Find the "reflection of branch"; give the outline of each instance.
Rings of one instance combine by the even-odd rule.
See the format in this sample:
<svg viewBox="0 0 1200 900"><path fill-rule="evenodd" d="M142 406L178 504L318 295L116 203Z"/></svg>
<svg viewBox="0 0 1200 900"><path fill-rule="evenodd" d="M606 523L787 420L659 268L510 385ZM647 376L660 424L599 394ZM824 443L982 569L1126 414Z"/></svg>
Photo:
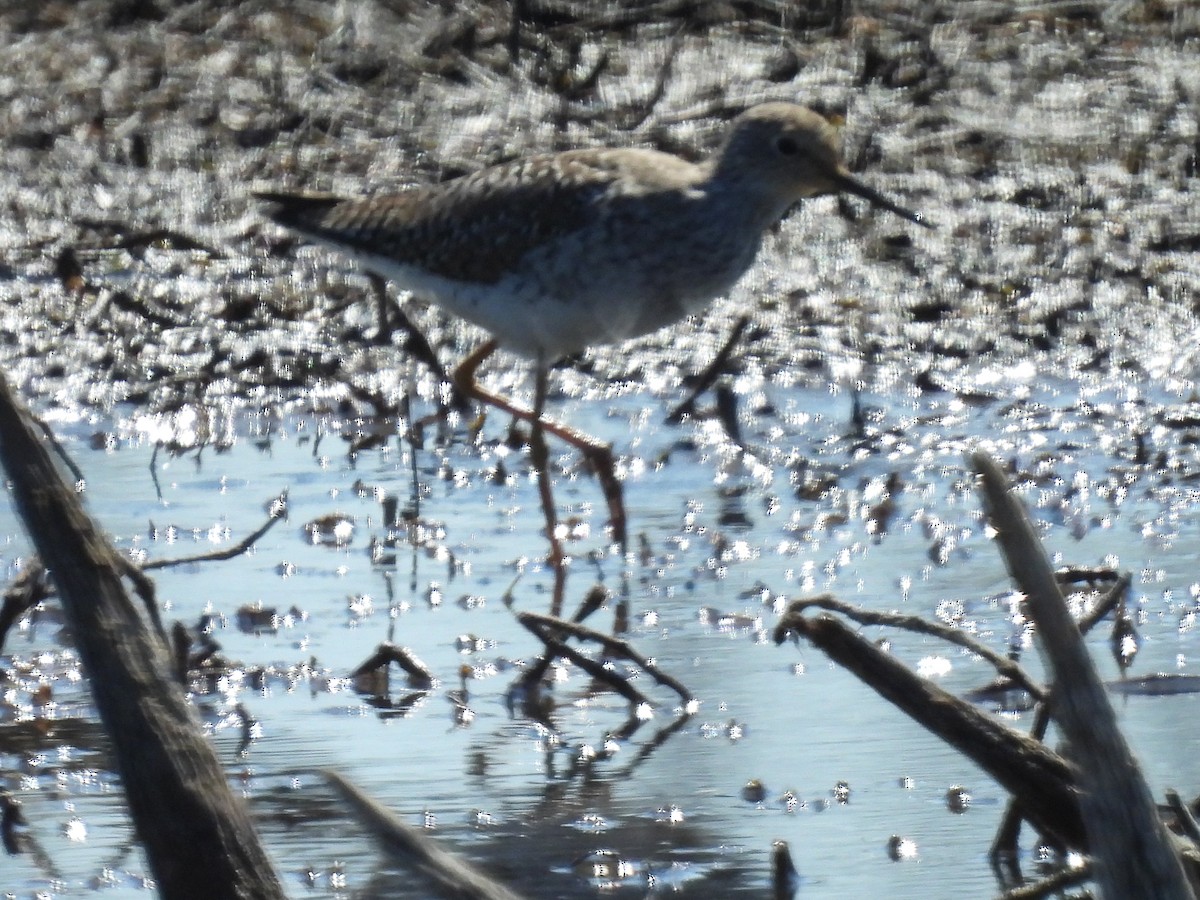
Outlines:
<svg viewBox="0 0 1200 900"><path fill-rule="evenodd" d="M157 458L159 450L162 446L162 442L156 442L151 458L149 462L149 469L157 500L161 503L164 499L160 482L158 477L157 464Z"/></svg>
<svg viewBox="0 0 1200 900"><path fill-rule="evenodd" d="M692 713L685 710L672 721L658 731L646 742L639 747L637 752L630 760L628 764L617 773L617 777L622 778L632 774L634 770L658 748L683 727L692 718Z"/></svg>
<svg viewBox="0 0 1200 900"><path fill-rule="evenodd" d="M997 829L989 854L994 866L998 868L1007 865L1015 865L1014 861L1019 859L1018 839L1024 817L1022 807L1016 797L1010 796L1000 824ZM1043 702L1036 706L1032 724L1029 730L1030 737L1042 743L1051 720L1049 704Z"/></svg>
<svg viewBox="0 0 1200 900"><path fill-rule="evenodd" d="M20 827L28 827L29 823L23 812L21 803L6 789L0 789L0 842L8 855L27 854L34 865L49 879L62 880L62 874L43 845L33 833L16 830Z"/></svg>
<svg viewBox="0 0 1200 900"><path fill-rule="evenodd" d="M1044 700L1046 695L1045 688L1039 685L1014 661L996 652L959 629L953 628L918 617L866 610L839 600L828 593L814 597L795 601L789 606L788 615L799 614L809 607L817 607L834 611L861 624L893 627L937 637L962 647L987 660L1002 675L1007 677L1039 700Z"/></svg>

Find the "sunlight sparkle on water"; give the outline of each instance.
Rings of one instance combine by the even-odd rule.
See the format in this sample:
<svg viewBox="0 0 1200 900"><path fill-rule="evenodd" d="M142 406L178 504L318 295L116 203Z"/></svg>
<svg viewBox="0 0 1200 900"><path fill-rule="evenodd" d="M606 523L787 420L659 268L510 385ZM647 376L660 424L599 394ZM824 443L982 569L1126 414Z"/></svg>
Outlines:
<svg viewBox="0 0 1200 900"><path fill-rule="evenodd" d="M918 674L922 677L926 678L943 677L949 674L952 668L952 665L949 659L939 656L927 656L918 661L916 668Z"/></svg>
<svg viewBox="0 0 1200 900"><path fill-rule="evenodd" d="M888 846L888 855L894 861L906 861L918 859L918 848L916 842L911 839L894 835L889 839Z"/></svg>
<svg viewBox="0 0 1200 900"><path fill-rule="evenodd" d="M64 825L63 830L64 835L72 842L81 843L87 841L87 828L82 819L76 816L71 819Z"/></svg>

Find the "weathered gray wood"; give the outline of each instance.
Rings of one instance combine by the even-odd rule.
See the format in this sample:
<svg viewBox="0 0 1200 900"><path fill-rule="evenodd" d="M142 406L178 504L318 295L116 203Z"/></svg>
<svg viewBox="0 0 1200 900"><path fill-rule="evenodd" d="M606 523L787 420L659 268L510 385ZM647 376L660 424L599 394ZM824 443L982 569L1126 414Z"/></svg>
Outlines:
<svg viewBox="0 0 1200 900"><path fill-rule="evenodd" d="M340 774L332 770L321 770L321 774L349 805L356 818L386 852L396 861L411 868L425 878L436 895L447 900L520 900L519 896L477 867L444 849L418 829L404 823L392 812Z"/></svg>
<svg viewBox="0 0 1200 900"><path fill-rule="evenodd" d="M1117 724L1116 717L1077 627L1069 612L1052 567L1019 499L1013 494L1000 467L986 453L976 451L971 461L980 478L981 490L1011 577L1026 597L1026 605L1037 626L1041 653L1055 678L1052 713L1070 744L1068 751L1077 767L1081 806L1098 887L1107 900L1144 897L1159 900L1196 900L1170 835L1159 817L1152 795Z"/></svg>
<svg viewBox="0 0 1200 900"><path fill-rule="evenodd" d="M242 803L232 794L220 765L177 684L168 677L169 665L162 641L149 630L121 582L128 567L85 512L77 495L65 485L29 415L19 408L5 380L0 375L0 460L11 482L13 498L38 553L57 586L97 708L109 736L137 835L143 846L161 896L170 900L212 900L216 898L282 900L284 894Z"/></svg>
<svg viewBox="0 0 1200 900"><path fill-rule="evenodd" d="M1040 830L1071 847L1084 847L1086 839L1075 792L1073 767L1043 744L1011 728L918 675L894 657L875 646L830 614L812 616L787 614L780 622L775 633L779 641L790 631L800 635L923 726L972 759L1017 799L1023 815Z"/></svg>

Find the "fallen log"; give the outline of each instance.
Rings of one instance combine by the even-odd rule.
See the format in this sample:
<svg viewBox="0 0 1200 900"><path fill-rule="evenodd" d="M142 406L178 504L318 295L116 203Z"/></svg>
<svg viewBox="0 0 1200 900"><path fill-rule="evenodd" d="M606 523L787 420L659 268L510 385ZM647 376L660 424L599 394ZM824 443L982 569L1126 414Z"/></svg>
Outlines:
<svg viewBox="0 0 1200 900"><path fill-rule="evenodd" d="M211 746L203 738L200 724L172 678L164 642L147 627L121 581L131 568L86 514L77 495L65 484L48 453L44 437L14 399L5 379L0 375L0 461L12 485L12 497L37 552L57 586L99 714L110 740L133 822L161 896L167 900L210 900L217 897L244 900L281 900L285 896L243 804L234 796Z"/></svg>

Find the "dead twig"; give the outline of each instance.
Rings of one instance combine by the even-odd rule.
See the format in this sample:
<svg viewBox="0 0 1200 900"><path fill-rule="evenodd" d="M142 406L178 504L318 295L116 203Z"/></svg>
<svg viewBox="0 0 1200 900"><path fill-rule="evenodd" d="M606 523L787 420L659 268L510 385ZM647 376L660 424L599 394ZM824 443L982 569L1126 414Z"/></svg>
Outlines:
<svg viewBox="0 0 1200 900"><path fill-rule="evenodd" d="M163 625L157 602L156 589L153 581L145 575L142 569L123 556L117 555L115 559L122 574L132 582L135 592L142 601L147 611L148 616L164 648L169 647L169 640Z"/></svg>
<svg viewBox="0 0 1200 900"><path fill-rule="evenodd" d="M633 706L649 705L648 699L625 679L603 665L589 658L565 643L555 634L552 628L538 621L522 618L523 614L517 618L530 631L543 642L550 658L564 658L571 662L597 681L606 685L629 701Z"/></svg>
<svg viewBox="0 0 1200 900"><path fill-rule="evenodd" d="M676 58L683 45L686 30L680 26L673 36L665 58L659 67L650 95L628 111L621 126L626 130L634 130L643 124L650 116L658 105L664 95L673 71Z"/></svg>
<svg viewBox="0 0 1200 900"><path fill-rule="evenodd" d="M82 471L70 456L49 427L42 419L31 414L31 420L37 427L50 445L61 462L71 473L75 481L76 489L80 488L86 483L86 479Z"/></svg>
<svg viewBox="0 0 1200 900"><path fill-rule="evenodd" d="M24 613L50 595L50 590L46 576L46 569L36 556L29 559L21 570L4 592L2 605L0 605L0 652L2 652L8 631L12 626Z"/></svg>
<svg viewBox="0 0 1200 900"><path fill-rule="evenodd" d="M411 687L426 690L433 688L435 680L427 666L406 648L400 647L385 641L378 646L373 654L353 671L350 677L356 681L393 663L397 664L406 674Z"/></svg>
<svg viewBox="0 0 1200 900"><path fill-rule="evenodd" d="M800 881L800 877L792 859L788 843L782 840L778 840L773 843L772 850L772 900L790 900L794 895Z"/></svg>
<svg viewBox="0 0 1200 900"><path fill-rule="evenodd" d="M1090 880L1093 875L1092 865L1086 863L1076 868L1063 868L1036 882L1006 891L1000 900L1035 900L1060 895L1063 890Z"/></svg>
<svg viewBox="0 0 1200 900"><path fill-rule="evenodd" d="M1200 826L1197 822L1191 810L1175 789L1168 788L1165 792L1165 796L1168 808L1174 813L1177 825L1181 833L1195 845L1200 846Z"/></svg>
<svg viewBox="0 0 1200 900"><path fill-rule="evenodd" d="M31 419L18 407L4 379L0 377L0 460L12 484L12 497L37 552L53 578L76 643L94 701L109 738L130 813L158 887L164 897L183 900L217 897L282 900L284 893L243 804L233 794L211 746L204 740L195 712L169 677L164 640L153 637L122 584L128 565L82 508L78 495L65 485Z"/></svg>
<svg viewBox="0 0 1200 900"><path fill-rule="evenodd" d="M688 396L671 410L665 418L666 424L679 424L684 417L692 415L699 397L712 386L715 381L725 370L734 349L740 340L750 321L749 316L743 315L738 318L726 341L713 359L697 378L696 382Z"/></svg>
<svg viewBox="0 0 1200 900"><path fill-rule="evenodd" d="M1112 585L1104 596L1084 615L1079 619L1078 626L1080 633L1085 635L1123 601L1128 592L1132 577L1128 571L1119 574L1110 571L1106 575L1111 575ZM1070 572L1060 572L1055 574L1060 584L1064 583L1064 575L1068 579L1065 583L1075 583L1074 579L1070 579Z"/></svg>
<svg viewBox="0 0 1200 900"><path fill-rule="evenodd" d="M470 401L457 386L452 376L448 373L422 331L412 322L400 303L391 298L388 292L386 279L373 273L366 273L375 294L379 321L376 343L390 343L393 323L397 324L403 333L404 339L401 346L415 359L429 368L438 378L440 382L450 386L452 408L462 411L470 408Z"/></svg>
<svg viewBox="0 0 1200 900"><path fill-rule="evenodd" d="M277 512L273 510L266 521L257 529L237 543L229 547L190 556L147 561L139 567L142 572L203 562L224 561L246 553L279 521L285 517L285 512ZM284 503L283 509L286 510L286 500L287 492L285 491L277 498Z"/></svg>
<svg viewBox="0 0 1200 900"><path fill-rule="evenodd" d="M1045 700L1047 695L1046 689L1029 676L1019 664L1005 656L997 653L961 630L926 620L920 617L867 610L839 600L829 594L794 601L789 607L788 614L798 614L811 607L817 607L836 612L860 624L891 627L936 637L962 647L986 660L1002 675L1028 692L1039 701Z"/></svg>
<svg viewBox="0 0 1200 900"><path fill-rule="evenodd" d="M585 640L600 644L607 655L625 659L631 662L661 685L677 693L685 707L690 706L694 701L693 695L681 682L659 669L655 663L640 653L626 640L607 635L578 623L531 612L521 612L517 617L519 622L527 628L537 628L568 635L580 640Z"/></svg>
<svg viewBox="0 0 1200 900"><path fill-rule="evenodd" d="M1065 846L1085 847L1086 836L1080 814L1073 767L1058 754L918 675L889 654L847 627L840 619L826 613L810 616L788 609L775 629L776 643L800 635L861 680L911 718L973 760L1020 801L1027 818L1037 828Z"/></svg>

